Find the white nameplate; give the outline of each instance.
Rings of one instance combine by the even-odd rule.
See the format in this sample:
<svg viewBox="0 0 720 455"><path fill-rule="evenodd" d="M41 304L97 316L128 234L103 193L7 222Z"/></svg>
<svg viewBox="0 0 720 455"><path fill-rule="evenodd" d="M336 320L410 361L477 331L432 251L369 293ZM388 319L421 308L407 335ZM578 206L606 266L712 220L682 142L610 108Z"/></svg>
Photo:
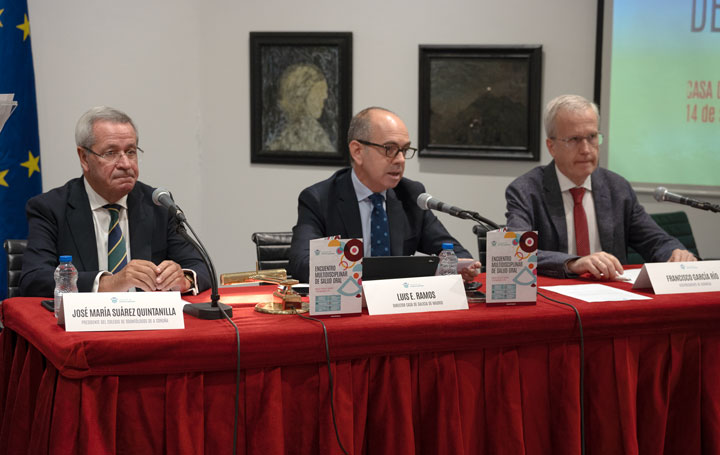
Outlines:
<svg viewBox="0 0 720 455"><path fill-rule="evenodd" d="M394 314L468 309L468 304L462 279L460 275L390 279L363 282L363 289L369 315Z"/></svg>
<svg viewBox="0 0 720 455"><path fill-rule="evenodd" d="M632 289L652 288L655 294L672 294L681 293L714 292L720 291L720 261L698 261L696 262L680 262L648 263L644 264L634 284Z"/></svg>
<svg viewBox="0 0 720 455"><path fill-rule="evenodd" d="M186 302L181 299L179 292L99 292L97 293L69 293L63 295L65 322L65 329L69 332L75 332L90 331L94 332L107 331L184 329L183 307Z"/></svg>

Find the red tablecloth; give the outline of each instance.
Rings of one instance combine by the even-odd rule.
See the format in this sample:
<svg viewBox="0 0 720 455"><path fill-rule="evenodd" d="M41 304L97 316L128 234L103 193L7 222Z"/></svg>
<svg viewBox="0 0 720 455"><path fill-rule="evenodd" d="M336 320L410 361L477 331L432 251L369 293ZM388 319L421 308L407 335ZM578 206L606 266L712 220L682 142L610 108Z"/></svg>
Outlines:
<svg viewBox="0 0 720 455"><path fill-rule="evenodd" d="M479 453L576 454L580 452L579 331L573 310L540 297L536 306L493 307L472 303L469 310L396 316L358 316L326 319L331 351L337 421L343 446L353 454L475 454ZM184 330L130 332L66 333L35 298L13 298L3 302L2 369L0 376L0 453L159 453L218 454L231 452L236 349L234 329L225 321L201 321L186 316ZM576 304L582 317L585 339L585 406L587 454L720 453L720 295L716 293L658 296L649 301L585 303L540 290L550 296ZM253 312L248 289L224 289L222 301L235 307L233 319L240 328L242 365L238 454L339 454L330 409L322 329L319 324L292 316L276 316ZM571 283L541 278L540 285ZM627 283L611 284L627 290Z"/></svg>

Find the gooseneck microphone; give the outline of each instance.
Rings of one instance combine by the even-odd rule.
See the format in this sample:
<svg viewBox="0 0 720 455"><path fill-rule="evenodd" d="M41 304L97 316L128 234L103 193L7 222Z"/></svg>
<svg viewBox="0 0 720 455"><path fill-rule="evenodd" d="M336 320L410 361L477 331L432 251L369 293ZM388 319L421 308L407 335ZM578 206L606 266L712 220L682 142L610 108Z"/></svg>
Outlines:
<svg viewBox="0 0 720 455"><path fill-rule="evenodd" d="M715 212L720 212L720 206L718 205L707 202L702 202L670 192L664 187L660 186L655 189L654 197L658 202L667 201L685 205L704 210L707 210Z"/></svg>
<svg viewBox="0 0 720 455"><path fill-rule="evenodd" d="M183 212L179 208L176 204L171 195L169 191L165 190L164 188L158 187L153 191L152 196L152 201L157 205L166 207L174 217L175 216L179 221L185 222L186 218Z"/></svg>
<svg viewBox="0 0 720 455"><path fill-rule="evenodd" d="M152 200L156 205L167 207L177 221L177 232L195 248L201 256L208 270L210 276L211 286L211 302L198 303L194 304L186 304L183 308L183 312L201 319L206 319L211 320L232 317L232 307L218 302L220 299L218 288L218 283L216 271L206 249L195 232L189 224L184 214L176 204L168 191L162 188L156 188L152 194ZM187 231L186 226L190 229L194 237L190 236Z"/></svg>
<svg viewBox="0 0 720 455"><path fill-rule="evenodd" d="M479 223L485 224L495 229L499 229L500 226L488 219L483 217L476 212L465 210L445 203L434 198L428 193L421 193L417 199L417 204L421 209L426 210L430 209L440 211L462 219L468 219L473 220Z"/></svg>

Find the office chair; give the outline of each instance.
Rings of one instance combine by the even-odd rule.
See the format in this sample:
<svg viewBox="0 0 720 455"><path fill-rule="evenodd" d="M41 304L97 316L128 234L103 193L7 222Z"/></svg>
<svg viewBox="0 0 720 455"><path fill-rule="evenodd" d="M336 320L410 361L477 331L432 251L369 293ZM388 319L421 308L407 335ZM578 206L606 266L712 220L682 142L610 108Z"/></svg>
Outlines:
<svg viewBox="0 0 720 455"><path fill-rule="evenodd" d="M690 224L686 212L682 211L675 212L652 214L650 215L662 229L672 236L677 238L685 247L689 251L693 253L696 257L700 258ZM641 255L628 246L628 264L642 264L645 262Z"/></svg>
<svg viewBox="0 0 720 455"><path fill-rule="evenodd" d="M287 271L289 266L289 261L290 247L292 240L292 232L254 232L251 237L252 241L256 244L256 250L258 266L258 270L277 269L281 268Z"/></svg>
<svg viewBox="0 0 720 455"><path fill-rule="evenodd" d="M4 243L4 248L7 254L7 298L20 296L20 292L19 283L22 269L23 255L28 241L24 239L6 239Z"/></svg>

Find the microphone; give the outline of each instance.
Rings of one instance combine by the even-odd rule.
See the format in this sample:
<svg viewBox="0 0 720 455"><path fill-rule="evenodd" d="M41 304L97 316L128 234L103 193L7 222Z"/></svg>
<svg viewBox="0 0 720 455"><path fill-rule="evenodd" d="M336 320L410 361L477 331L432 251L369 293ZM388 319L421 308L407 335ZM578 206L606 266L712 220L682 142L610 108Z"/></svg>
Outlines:
<svg viewBox="0 0 720 455"><path fill-rule="evenodd" d="M464 219L472 219L468 211L444 203L434 198L428 193L423 193L418 196L417 201L418 206L422 209L425 210L431 209L441 211L450 215Z"/></svg>
<svg viewBox="0 0 720 455"><path fill-rule="evenodd" d="M175 216L180 221L186 221L186 218L184 214L176 204L171 195L166 189L159 187L153 191L152 196L152 201L157 205L166 207L174 217Z"/></svg>
<svg viewBox="0 0 720 455"><path fill-rule="evenodd" d="M655 189L654 193L654 197L658 202L667 201L685 205L704 210L708 210L716 212L720 212L720 206L711 204L707 202L702 202L670 192L664 187L660 186Z"/></svg>
<svg viewBox="0 0 720 455"><path fill-rule="evenodd" d="M421 193L417 199L417 204L421 209L426 210L430 209L440 211L462 219L469 219L477 222L486 224L495 229L500 228L497 224L481 216L476 212L465 210L445 203L434 198L428 193Z"/></svg>
<svg viewBox="0 0 720 455"><path fill-rule="evenodd" d="M184 305L183 312L200 319L212 320L232 317L232 307L219 302L220 298L218 288L218 281L214 266L204 246L197 235L188 222L184 214L175 203L170 193L165 189L158 187L152 192L152 200L156 205L166 207L179 222L176 228L177 232L194 248L198 251L204 263L208 270L211 284L211 302L205 302L192 304L190 303ZM190 229L194 238L188 234L185 226Z"/></svg>

